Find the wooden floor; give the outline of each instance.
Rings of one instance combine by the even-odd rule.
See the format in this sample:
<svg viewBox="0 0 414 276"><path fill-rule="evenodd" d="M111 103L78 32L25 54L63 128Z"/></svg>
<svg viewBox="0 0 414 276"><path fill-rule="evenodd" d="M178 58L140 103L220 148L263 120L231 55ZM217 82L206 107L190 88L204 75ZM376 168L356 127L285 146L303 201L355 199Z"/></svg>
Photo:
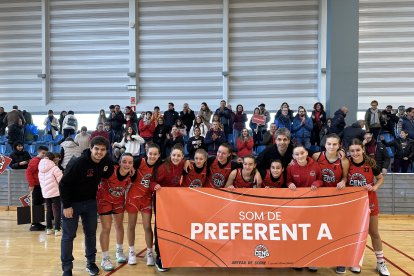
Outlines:
<svg viewBox="0 0 414 276"><path fill-rule="evenodd" d="M16 211L0 211L0 275L61 275L60 258L60 237L48 236L43 232L28 232L28 225L16 225ZM383 241L385 254L391 275L414 275L414 216L380 216L380 231ZM291 269L201 269L181 268L169 270L166 275L337 275L333 268L320 268L317 273L311 273L307 271L295 271ZM152 267L147 267L142 256L137 265L133 266L126 265L118 267L113 273L105 273L101 270L101 275L148 275L161 274ZM82 233L80 229L74 245L74 255L75 259L73 275L86 275ZM375 270L375 255L367 246L361 275L378 275ZM136 246L137 252L144 248L143 231L140 222L138 222L136 234ZM111 233L111 254L114 260L114 233ZM100 248L98 243L97 261L101 259ZM347 275L354 275L348 271ZM125 249L127 243L125 240Z"/></svg>

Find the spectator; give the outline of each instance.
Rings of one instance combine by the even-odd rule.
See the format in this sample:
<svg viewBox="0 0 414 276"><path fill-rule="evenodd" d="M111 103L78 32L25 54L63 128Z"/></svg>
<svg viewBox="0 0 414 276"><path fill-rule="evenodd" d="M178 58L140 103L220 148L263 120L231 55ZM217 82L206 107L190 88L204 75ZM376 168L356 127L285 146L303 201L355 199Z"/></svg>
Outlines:
<svg viewBox="0 0 414 276"><path fill-rule="evenodd" d="M199 128L200 132L200 135L204 138L208 130L207 126L203 123L202 118L198 115L195 117L194 124L191 128L189 135L189 137L193 137L195 134L194 135L194 130L196 127Z"/></svg>
<svg viewBox="0 0 414 276"><path fill-rule="evenodd" d="M280 107L280 108L275 115L275 122L276 120L276 119L280 117L282 114L283 109L286 108L288 109L287 114L284 114L284 116L288 116L291 122L292 121L293 121L294 116L293 115L293 110L290 110L289 106L287 102L283 102L281 106ZM281 127L279 126L279 128L283 128Z"/></svg>
<svg viewBox="0 0 414 276"><path fill-rule="evenodd" d="M188 103L184 103L183 108L183 109L180 113L180 115L179 115L182 121L182 122L186 127L187 132L186 135L189 136L189 133L194 121L195 117L194 111L190 109Z"/></svg>
<svg viewBox="0 0 414 276"><path fill-rule="evenodd" d="M87 128L86 126L82 126L81 128L81 132L75 136L74 141L78 144L81 149L81 151L85 151L84 150L89 148L90 147L90 143L91 137L90 139L90 134L87 133Z"/></svg>
<svg viewBox="0 0 414 276"><path fill-rule="evenodd" d="M5 130L7 126L7 124L3 122L5 117L7 113L5 112L3 107L0 107L0 136L6 135L5 134Z"/></svg>
<svg viewBox="0 0 414 276"><path fill-rule="evenodd" d="M64 138L68 138L67 137L76 133L78 129L78 122L75 116L74 117L74 112L71 110L70 110L63 120L63 132Z"/></svg>
<svg viewBox="0 0 414 276"><path fill-rule="evenodd" d="M395 132L396 126L399 120L399 119L396 114L393 113L392 107L391 105L387 105L386 110L385 108L382 112L382 119L383 117L381 128L382 126L382 133L391 135L391 137L395 137Z"/></svg>
<svg viewBox="0 0 414 276"><path fill-rule="evenodd" d="M25 110L24 111L23 109L22 114L24 118L24 125L34 124L33 123L32 114L29 112Z"/></svg>
<svg viewBox="0 0 414 276"><path fill-rule="evenodd" d="M237 155L242 158L249 155L252 155L252 153L254 145L254 141L252 137L251 137L248 129L244 128L240 134L240 136L236 138L236 141Z"/></svg>
<svg viewBox="0 0 414 276"><path fill-rule="evenodd" d="M354 123L350 126L346 127L342 133L341 140L342 138L342 145L347 151L351 142L354 138L358 138L361 141L365 140L364 139L365 134L365 130L363 130L364 124L365 126L365 121L363 120L358 120L358 121Z"/></svg>
<svg viewBox="0 0 414 276"><path fill-rule="evenodd" d="M121 155L125 152L125 153L129 153L133 156L138 156L141 152L140 150L141 144L145 144L145 140L139 135L135 133L132 127L128 127L128 128L121 142L114 142L113 146L114 148L114 155L117 161Z"/></svg>
<svg viewBox="0 0 414 276"><path fill-rule="evenodd" d="M239 104L236 108L236 111L233 122L233 138L235 142L234 144L236 145L237 138L240 136L241 132L246 126L247 119L247 115L244 111L244 109L243 105Z"/></svg>
<svg viewBox="0 0 414 276"><path fill-rule="evenodd" d="M100 123L102 123L103 126L108 120L108 118L107 117L104 109L101 109L99 112L98 120L97 121L97 126Z"/></svg>
<svg viewBox="0 0 414 276"><path fill-rule="evenodd" d="M164 112L164 123L169 129L170 130L175 123L179 116L178 112L175 111L174 107L174 103L170 102L169 104L168 102L168 110Z"/></svg>
<svg viewBox="0 0 414 276"><path fill-rule="evenodd" d="M229 109L230 113L230 118L229 123L228 134L233 134L233 130L234 118L235 114L232 109L232 106L229 104L227 104L227 108ZM233 138L236 139L236 138L237 137Z"/></svg>
<svg viewBox="0 0 414 276"><path fill-rule="evenodd" d="M165 148L165 144L167 137L168 131L169 133L169 129L164 123L164 119L163 117L159 117L158 119L158 123L155 129L153 136L153 142L157 144L159 146L160 150L161 159L164 159L166 156Z"/></svg>
<svg viewBox="0 0 414 276"><path fill-rule="evenodd" d="M365 151L368 156L374 159L375 159L377 165L381 170L382 174L385 175L387 174L387 171L390 165L390 158L386 149L385 145L373 139L373 134L368 132L367 132L364 137L363 144L365 148Z"/></svg>
<svg viewBox="0 0 414 276"><path fill-rule="evenodd" d="M311 145L310 141L311 137L311 133L313 126L312 119L307 116L306 110L303 106L299 106L298 109L298 113L293 120L292 129L293 136L295 137L297 143L303 145L307 151L309 149Z"/></svg>
<svg viewBox="0 0 414 276"><path fill-rule="evenodd" d="M270 121L271 117L270 116L269 110L268 112L265 108L265 104L263 103L262 103L258 106L260 110L260 115L264 116L266 120L263 128L263 131L267 131L267 125Z"/></svg>
<svg viewBox="0 0 414 276"><path fill-rule="evenodd" d="M343 106L334 113L334 117L332 118L331 125L329 129L329 133L335 133L340 136L341 136L341 133L344 129L346 125L345 120L346 115L348 112L348 108L344 106Z"/></svg>
<svg viewBox="0 0 414 276"><path fill-rule="evenodd" d="M203 122L207 127L209 130L211 126L210 121L213 114L213 113L208 106L206 102L202 102L201 105L200 110L198 114L202 119Z"/></svg>
<svg viewBox="0 0 414 276"><path fill-rule="evenodd" d="M380 137L383 144L388 147L393 147L395 152L394 157L394 161L392 171L398 173L401 171L401 173L408 173L408 168L410 164L414 157L414 141L408 138L407 139L408 133L402 129L398 137L390 142L385 141L382 135Z"/></svg>
<svg viewBox="0 0 414 276"><path fill-rule="evenodd" d="M323 125L325 124L326 120L326 113L325 113L323 104L319 102L318 102L314 104L314 109L312 112L312 116L311 116L313 124L312 132L311 137L311 144L314 145L319 146L320 144L320 135L319 135Z"/></svg>
<svg viewBox="0 0 414 276"><path fill-rule="evenodd" d="M32 197L32 206L36 206L44 204L44 199L42 195L38 174L39 172L38 167L40 160L44 157L48 150L47 146L40 146L37 150L37 156L31 159L28 165L28 167L25 173L26 177ZM33 223L30 228L30 231L41 231L45 230L46 226L42 224L38 223Z"/></svg>
<svg viewBox="0 0 414 276"><path fill-rule="evenodd" d="M48 112L48 116L45 119L43 124L45 125L45 134L46 134L52 135L53 140L56 136L58 130L59 132L59 123L57 118L55 117L54 116L53 110L49 110Z"/></svg>
<svg viewBox="0 0 414 276"><path fill-rule="evenodd" d="M167 139L165 143L166 150L166 154L169 155L171 151L171 150L176 144L180 144L183 148L185 143L182 135L178 128L174 125L173 125L171 129L171 130L170 134L167 135Z"/></svg>
<svg viewBox="0 0 414 276"><path fill-rule="evenodd" d="M199 127L198 126L194 126L192 129L194 135L191 137L189 139L187 143L187 147L189 155L189 158L193 160L194 158L195 152L199 149L205 149L204 137L202 136L201 135L201 131ZM199 116L200 120L202 119Z"/></svg>
<svg viewBox="0 0 414 276"><path fill-rule="evenodd" d="M64 118L66 117L67 113L66 111L61 111L59 119L58 118L59 124L59 133L63 135L63 128L62 130Z"/></svg>
<svg viewBox="0 0 414 276"><path fill-rule="evenodd" d="M365 125L366 131L372 133L375 140L377 140L377 138L381 130L381 124L383 124L383 119L382 114L378 108L378 101L374 100L371 103L371 108L368 109L365 114Z"/></svg>
<svg viewBox="0 0 414 276"><path fill-rule="evenodd" d="M220 107L216 110L215 115L216 113L219 117L219 119L222 126L223 124L223 130L226 135L226 137L229 133L229 125L231 117L230 111L226 106L226 101L224 100L223 99L220 103Z"/></svg>
<svg viewBox="0 0 414 276"><path fill-rule="evenodd" d="M102 123L98 123L97 128L96 130L92 132L89 138L91 141L94 137L101 136L108 140L109 142L109 132L105 130L104 129L104 124ZM110 128L110 124L108 122L108 124Z"/></svg>
<svg viewBox="0 0 414 276"><path fill-rule="evenodd" d="M128 127L132 127L132 128L136 133L140 132L138 130L138 118L136 112L134 112L130 106L126 106L125 109L125 123L126 121L125 129L128 129Z"/></svg>
<svg viewBox="0 0 414 276"><path fill-rule="evenodd" d="M270 129L264 133L263 137L263 141L262 144L266 146L269 146L274 144L275 142L277 126L273 123L270 124Z"/></svg>
<svg viewBox="0 0 414 276"><path fill-rule="evenodd" d="M218 114L214 114L212 117L212 123L214 122L218 122L219 124L220 131L221 130L223 131L224 130L224 126L221 124L219 115ZM210 127L211 129L211 124Z"/></svg>
<svg viewBox="0 0 414 276"><path fill-rule="evenodd" d="M398 113L396 115L399 119L398 123L397 124L396 131L397 137L402 129L402 119L407 116L405 107L404 105L400 105L398 108Z"/></svg>
<svg viewBox="0 0 414 276"><path fill-rule="evenodd" d="M264 125L262 124L257 123L253 122L253 116L250 121L249 126L251 128L253 135L254 147L252 148L256 151L258 146L261 145L263 139L262 136ZM257 106L254 110L254 114L252 115L260 115L260 110Z"/></svg>
<svg viewBox="0 0 414 276"><path fill-rule="evenodd" d="M16 105L14 105L12 111L8 112L5 116L3 120L3 123L7 125L8 127L12 125L19 125L23 126L25 123L25 119L22 113L18 110L18 106Z"/></svg>
<svg viewBox="0 0 414 276"><path fill-rule="evenodd" d="M14 150L10 155L11 160L10 167L13 169L27 169L29 162L31 158L30 154L26 151L24 150L24 146L22 142L16 142L12 145Z"/></svg>
<svg viewBox="0 0 414 276"><path fill-rule="evenodd" d="M325 150L326 138L329 133L330 125L331 127L332 118L328 117L325 124L322 127L320 133L320 145L319 145L322 151Z"/></svg>
<svg viewBox="0 0 414 276"><path fill-rule="evenodd" d="M406 111L406 116L401 118L402 122L401 127L402 125L402 129L406 131L407 134L408 132L408 138L413 139L414 139L414 109L413 107L409 107Z"/></svg>
<svg viewBox="0 0 414 276"><path fill-rule="evenodd" d="M61 144L61 149L60 154L62 159L61 160L61 164L60 164L63 169L67 169L66 168L69 162L72 158L73 157L77 158L77 157L81 156L82 150L79 145L75 142L73 138L69 137L67 137Z"/></svg>
<svg viewBox="0 0 414 276"><path fill-rule="evenodd" d="M111 128L114 132L114 142L118 142L122 140L125 120L124 115L120 109L120 105L114 105L112 110L111 108L111 113L107 120L111 123Z"/></svg>
<svg viewBox="0 0 414 276"><path fill-rule="evenodd" d="M115 133L114 132L111 128L111 126L110 122L106 122L104 125L104 131L107 133L108 137L109 145L108 152L109 156L112 156L112 146L115 141L114 142L115 137Z"/></svg>
<svg viewBox="0 0 414 276"><path fill-rule="evenodd" d="M24 135L22 122L20 119L19 122L17 124L13 124L8 126L8 142L10 145L11 146L16 142L20 141L24 141Z"/></svg>
<svg viewBox="0 0 414 276"><path fill-rule="evenodd" d="M289 110L288 107L284 106L286 107L282 107L281 114L277 116L275 116L275 120L274 123L277 127L278 129L285 128L291 131L292 127L293 115L292 118L289 114Z"/></svg>
<svg viewBox="0 0 414 276"><path fill-rule="evenodd" d="M187 139L188 135L187 137L187 128L183 123L181 119L182 118L177 118L175 125L183 138L186 139Z"/></svg>
<svg viewBox="0 0 414 276"><path fill-rule="evenodd" d="M145 114L144 118L140 120L139 125L139 131L140 135L145 141L145 143L147 143L153 140L153 138L156 126L152 118L153 115L151 111L147 111ZM145 148L141 148L141 153L143 153L143 149Z"/></svg>
<svg viewBox="0 0 414 276"><path fill-rule="evenodd" d="M158 118L162 117L162 113L161 115L159 106L155 106L152 114L152 120L154 125L157 126L158 122Z"/></svg>
<svg viewBox="0 0 414 276"><path fill-rule="evenodd" d="M205 138L205 142L207 149L209 155L213 155L215 156L219 147L222 143L226 142L226 136L224 132L225 131L220 130L219 126L219 122L214 122L213 121L212 126L210 129L207 133Z"/></svg>

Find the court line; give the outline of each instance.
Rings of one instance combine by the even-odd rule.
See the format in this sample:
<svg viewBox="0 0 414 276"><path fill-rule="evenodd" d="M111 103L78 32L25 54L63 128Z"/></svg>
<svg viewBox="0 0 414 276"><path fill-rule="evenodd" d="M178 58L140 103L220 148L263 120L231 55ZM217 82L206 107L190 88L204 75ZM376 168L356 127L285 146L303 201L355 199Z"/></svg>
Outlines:
<svg viewBox="0 0 414 276"><path fill-rule="evenodd" d="M385 257L384 258L385 260L393 266L399 270L407 276L411 276L412 274L409 273L393 262L389 259ZM371 250L371 251L375 253L374 249L367 245L365 246Z"/></svg>
<svg viewBox="0 0 414 276"><path fill-rule="evenodd" d="M393 249L399 253L413 261L414 261L414 258L408 255L400 250L396 248L390 244L386 242L383 239L382 242L383 243L389 247Z"/></svg>
<svg viewBox="0 0 414 276"><path fill-rule="evenodd" d="M114 274L115 272L119 270L127 264L127 263L128 262L124 263L121 264L113 270L109 272L106 274L104 275L106 276ZM137 257L140 257L140 253L141 255L145 250L146 252L146 248L144 248L144 249L136 254Z"/></svg>

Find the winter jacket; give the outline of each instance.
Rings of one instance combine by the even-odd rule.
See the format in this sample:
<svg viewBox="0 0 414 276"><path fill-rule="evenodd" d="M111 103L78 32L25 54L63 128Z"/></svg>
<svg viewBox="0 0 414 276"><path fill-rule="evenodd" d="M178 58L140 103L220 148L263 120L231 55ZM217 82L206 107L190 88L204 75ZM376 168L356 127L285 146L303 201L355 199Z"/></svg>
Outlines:
<svg viewBox="0 0 414 276"><path fill-rule="evenodd" d="M312 119L306 116L305 117L305 123L306 124L302 125L302 120L299 115L296 115L293 121L292 128L292 133L294 137L299 138L310 138L311 136L311 132L313 128L313 124Z"/></svg>
<svg viewBox="0 0 414 276"><path fill-rule="evenodd" d="M6 135L5 134L5 130L7 126L8 125L3 122L3 121L7 113L6 112L2 112L1 114L0 112L0 136Z"/></svg>
<svg viewBox="0 0 414 276"><path fill-rule="evenodd" d="M281 115L277 117L276 117L274 122L278 129L279 128L287 128L290 132L292 129L292 121L289 116L285 116Z"/></svg>
<svg viewBox="0 0 414 276"><path fill-rule="evenodd" d="M149 121L147 125L145 119L141 119L139 123L139 132L141 137L144 138L152 138L156 127L153 121Z"/></svg>
<svg viewBox="0 0 414 276"><path fill-rule="evenodd" d="M233 129L234 129L240 132L246 127L246 123L248 119L246 113L244 113L236 112L233 121Z"/></svg>
<svg viewBox="0 0 414 276"><path fill-rule="evenodd" d="M200 136L205 137L207 133L208 129L206 125L203 123L201 123L197 126L200 128L200 132L201 132ZM189 137L193 137L194 135L194 126L192 126L189 133Z"/></svg>
<svg viewBox="0 0 414 276"><path fill-rule="evenodd" d="M101 131L96 130L92 132L89 138L91 141L94 137L101 136L105 138L109 141L110 141L109 138L109 132L105 130Z"/></svg>
<svg viewBox="0 0 414 276"><path fill-rule="evenodd" d="M252 154L252 150L254 145L254 141L252 137L249 137L248 141L245 141L239 138L237 138L236 146L238 151L237 154L240 157L244 157Z"/></svg>
<svg viewBox="0 0 414 276"><path fill-rule="evenodd" d="M75 130L75 133L78 129L78 122L77 120L73 114L67 114L64 119L62 125L62 129L71 129Z"/></svg>
<svg viewBox="0 0 414 276"><path fill-rule="evenodd" d="M399 119L396 114L391 113L393 112L388 112L387 110L383 110L382 113L382 117L383 119L381 123L382 128L383 132L390 133L394 136L396 124L398 123Z"/></svg>
<svg viewBox="0 0 414 276"><path fill-rule="evenodd" d="M378 123L374 124L371 124L371 114L373 113L371 108L368 108L365 114L364 120L365 118L365 126L367 131L369 131L370 128L381 128L381 124L383 124L383 119L381 111L377 109L378 117Z"/></svg>
<svg viewBox="0 0 414 276"><path fill-rule="evenodd" d="M29 185L29 187L33 187L39 184L38 171L39 173L38 166L41 159L42 158L40 158L36 156L29 161L28 167L25 173L27 181Z"/></svg>
<svg viewBox="0 0 414 276"><path fill-rule="evenodd" d="M171 109L173 110L168 110L164 112L164 124L169 127L169 129L174 125L176 121L179 117L179 113L174 110L176 109Z"/></svg>
<svg viewBox="0 0 414 276"><path fill-rule="evenodd" d="M61 165L65 170L68 163L71 159L74 155L74 157L78 157L81 155L82 151L78 144L77 144L73 141L68 140L70 141L65 141L61 143L61 154L62 158L61 163Z"/></svg>
<svg viewBox="0 0 414 276"><path fill-rule="evenodd" d="M219 130L217 131L212 130L214 129L210 129L207 133L205 138L205 142L207 149L209 155L216 155L217 153L217 151L220 145L226 141L226 136L224 132L224 131ZM212 136L214 132L218 137L216 140L213 140Z"/></svg>
<svg viewBox="0 0 414 276"><path fill-rule="evenodd" d="M86 149L90 147L90 135L86 133L84 136L82 133L80 133L76 135L74 139L75 143L77 143L81 149L81 152Z"/></svg>
<svg viewBox="0 0 414 276"><path fill-rule="evenodd" d="M293 114L293 110L288 109L288 116L291 121L293 121L294 117ZM282 113L281 109L279 109L275 115L275 120L277 119L281 116L283 116Z"/></svg>
<svg viewBox="0 0 414 276"><path fill-rule="evenodd" d="M189 131L191 128L195 119L195 114L193 110L189 110L191 111L185 113L182 111L180 112L179 117L181 118L182 122L186 127L187 130Z"/></svg>
<svg viewBox="0 0 414 276"><path fill-rule="evenodd" d="M112 114L109 114L108 118L108 122L110 122L111 126L112 127L110 128L116 132L122 131L123 129L123 125L125 122L124 114L121 111L117 113L113 113L114 115L112 118Z"/></svg>
<svg viewBox="0 0 414 276"><path fill-rule="evenodd" d="M291 183L295 184L297 188L298 187L310 187L313 185L320 188L323 184L321 170L318 164L311 158L307 156L307 165L303 166L299 165L295 159L287 168L287 187Z"/></svg>
<svg viewBox="0 0 414 276"><path fill-rule="evenodd" d="M14 150L9 156L12 160L10 164L10 167L13 169L26 169L28 168L28 164L31 158L30 154L27 151L23 150L22 151ZM27 161L27 164L23 165L18 164L23 161Z"/></svg>
<svg viewBox="0 0 414 276"><path fill-rule="evenodd" d="M271 160L275 160L278 159L282 161L282 164L285 169L291 161L292 159L293 151L293 147L291 143L288 146L286 153L282 156L279 152L275 143L271 146L266 147L257 157L257 168L260 170L265 170L270 169L271 161ZM286 173L286 168L285 171Z"/></svg>
<svg viewBox="0 0 414 276"><path fill-rule="evenodd" d="M316 119L317 117L317 111L315 110L312 111L312 116L311 116L313 123L313 129L316 130L320 130L322 127L326 122L326 112L322 110L320 113L318 122Z"/></svg>
<svg viewBox="0 0 414 276"><path fill-rule="evenodd" d="M229 126L231 118L231 110L226 107L225 106L223 110L219 109L221 108L216 109L215 114L218 114L220 119L220 123L224 126Z"/></svg>
<svg viewBox="0 0 414 276"><path fill-rule="evenodd" d="M365 145L365 150L367 154L368 155L372 158L374 158L376 162L378 167L381 169L388 169L390 165L390 158L386 149L385 145L380 142L377 142L373 140L371 140L371 142ZM372 152L371 149L375 149L375 152Z"/></svg>
<svg viewBox="0 0 414 276"><path fill-rule="evenodd" d="M11 146L12 145L16 142L23 142L24 140L23 126L18 124L13 124L8 126L8 142Z"/></svg>
<svg viewBox="0 0 414 276"><path fill-rule="evenodd" d="M414 139L414 119L409 119L408 116L405 116L400 119L401 121L402 119L402 130L403 130L407 131L408 135L408 136L410 139Z"/></svg>
<svg viewBox="0 0 414 276"><path fill-rule="evenodd" d="M402 159L406 157L410 160L414 160L414 140L410 139L407 139L397 138L389 142L384 141L386 140L381 140L381 141L385 146L390 147L394 147L394 151L395 153L394 157L397 159Z"/></svg>
<svg viewBox="0 0 414 276"><path fill-rule="evenodd" d="M59 190L59 183L63 175L62 172L56 164L51 160L47 158L43 158L39 163L38 167L39 171L38 175L41 188L42 194L44 198L51 198L56 197L60 195Z"/></svg>
<svg viewBox="0 0 414 276"><path fill-rule="evenodd" d="M130 113L125 113L125 129L129 129L127 128L130 127L136 132L134 133L138 133L138 118L136 112L133 112L132 109Z"/></svg>
<svg viewBox="0 0 414 276"><path fill-rule="evenodd" d="M203 122L209 129L211 125L210 123L211 117L213 113L212 111L206 111L200 110L198 114L202 119Z"/></svg>
<svg viewBox="0 0 414 276"><path fill-rule="evenodd" d="M21 125L23 125L25 124L25 120L23 114L19 110L13 109L12 111L8 112L5 116L2 122L8 126L10 126L14 124L20 124L20 119L21 121Z"/></svg>
<svg viewBox="0 0 414 276"><path fill-rule="evenodd" d="M341 133L344 129L346 124L345 121L346 114L340 109L339 109L334 113L334 117L332 118L331 125L329 129L329 133L335 133L339 135L341 134Z"/></svg>
<svg viewBox="0 0 414 276"><path fill-rule="evenodd" d="M155 129L154 133L153 134L153 142L159 145L161 145L165 144L166 138L167 140L166 135L169 131L169 127L167 125L163 124L158 124Z"/></svg>
<svg viewBox="0 0 414 276"><path fill-rule="evenodd" d="M48 115L45 119L43 124L45 125L45 134L49 134L50 133L55 139L58 129L59 131L59 123L57 118L53 116L51 120L50 119Z"/></svg>
<svg viewBox="0 0 414 276"><path fill-rule="evenodd" d="M145 143L145 141L141 136L137 135L133 135L131 136L133 140L127 141L126 142L125 136L120 143L116 142L115 141L114 146L119 147L125 147L125 153L129 153L133 155L134 156L136 156L140 154L140 145Z"/></svg>
<svg viewBox="0 0 414 276"><path fill-rule="evenodd" d="M59 190L62 201L63 208L65 209L71 207L73 202L79 202L89 200L96 200L97 189L102 177L107 178L111 176L114 170L112 162L108 155L102 159L98 164L91 160L91 153L90 149L86 149L79 158L74 159L69 163L59 184Z"/></svg>
<svg viewBox="0 0 414 276"><path fill-rule="evenodd" d="M352 124L352 125L345 128L341 135L342 142L342 146L346 149L348 149L350 142L351 144L352 139L357 138L361 140L362 141L364 140L365 130L363 130L358 122L356 122Z"/></svg>

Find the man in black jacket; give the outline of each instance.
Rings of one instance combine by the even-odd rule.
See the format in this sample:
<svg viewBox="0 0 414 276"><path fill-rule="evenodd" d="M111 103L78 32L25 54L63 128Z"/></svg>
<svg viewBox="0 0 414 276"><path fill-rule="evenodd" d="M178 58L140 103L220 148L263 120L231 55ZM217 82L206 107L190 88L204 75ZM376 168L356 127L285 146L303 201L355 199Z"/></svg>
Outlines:
<svg viewBox="0 0 414 276"><path fill-rule="evenodd" d="M81 157L71 160L67 166L64 175L60 181L59 188L63 207L62 226L63 234L61 242L61 256L63 275L67 276L72 275L73 261L73 241L76 236L79 218L81 216L85 239L85 255L87 259L87 264L86 269L90 275L95 275L99 274L99 268L95 265L96 257L96 240L97 218L97 210L96 193L102 177L108 178L113 172L113 165L107 154L109 143L105 138L99 136L92 139L90 149L84 151Z"/></svg>
<svg viewBox="0 0 414 276"><path fill-rule="evenodd" d="M111 128L114 132L115 135L114 140L115 142L119 142L122 140L123 136L124 125L126 121L122 112L119 105L114 105L114 109L112 111L111 109L111 114L109 115L108 120L111 124Z"/></svg>
<svg viewBox="0 0 414 276"><path fill-rule="evenodd" d="M168 102L168 110L164 112L164 124L168 127L168 131L170 131L172 127L175 123L178 118L179 118L179 114L174 108L174 103L170 102L169 104Z"/></svg>
<svg viewBox="0 0 414 276"><path fill-rule="evenodd" d="M365 126L365 121L363 120L358 120L358 121L354 123L350 126L346 127L342 133L341 137L342 141L342 145L347 151L350 143L351 143L352 139L357 138L361 140L362 141L364 140L365 130L361 129Z"/></svg>

